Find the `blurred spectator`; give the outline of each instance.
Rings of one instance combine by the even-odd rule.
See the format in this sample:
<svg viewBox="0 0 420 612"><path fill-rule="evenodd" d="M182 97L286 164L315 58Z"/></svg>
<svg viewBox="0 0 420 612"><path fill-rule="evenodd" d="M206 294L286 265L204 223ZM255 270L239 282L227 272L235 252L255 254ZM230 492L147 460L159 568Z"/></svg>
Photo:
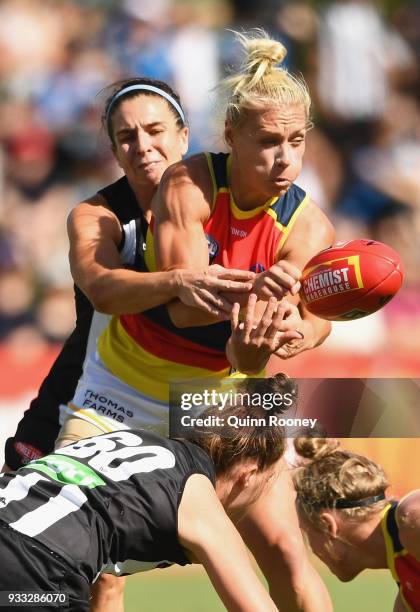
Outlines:
<svg viewBox="0 0 420 612"><path fill-rule="evenodd" d="M391 72L403 69L412 64L414 60L409 47L397 33L386 26L374 4L369 0L340 0L329 5L320 21L319 38L319 62L318 95L324 111L333 117L347 121L372 121L382 116L389 91L389 77Z"/></svg>
<svg viewBox="0 0 420 612"><path fill-rule="evenodd" d="M183 0L178 3L174 12L174 22L169 43L169 55L174 77L175 88L182 92L182 97L187 113L191 131L190 142L190 153L211 147L211 140L213 136L212 123L208 121L213 111L210 93L216 85L219 79L219 34L216 29L217 25L223 25L223 19L225 15L219 8L220 2L206 0L200 3Z"/></svg>
<svg viewBox="0 0 420 612"><path fill-rule="evenodd" d="M33 315L32 308L35 301L35 288L32 277L22 270L16 269L3 272L0 276L0 340L3 340L9 336L11 332L20 326L33 322Z"/></svg>
<svg viewBox="0 0 420 612"><path fill-rule="evenodd" d="M63 289L59 290L50 289L37 306L36 317L37 326L47 341L53 343L61 343L65 341L74 328L75 323L74 302L73 291L69 289L67 290Z"/></svg>

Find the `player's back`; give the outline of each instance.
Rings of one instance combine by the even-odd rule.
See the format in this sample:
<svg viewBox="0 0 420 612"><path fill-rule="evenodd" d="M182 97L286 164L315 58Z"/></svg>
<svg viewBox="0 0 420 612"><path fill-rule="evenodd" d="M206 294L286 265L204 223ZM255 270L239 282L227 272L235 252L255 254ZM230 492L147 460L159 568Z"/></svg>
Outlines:
<svg viewBox="0 0 420 612"><path fill-rule="evenodd" d="M50 455L29 464L15 473L4 475L0 480L0 520L8 524L11 528L35 539L62 557L91 583L100 570L118 574L132 573L171 563L186 564L188 560L178 542L177 533L177 513L185 482L192 473L203 473L214 483L213 465L207 454L195 445L186 442L166 439L145 430L116 432L83 440L63 448Z"/></svg>

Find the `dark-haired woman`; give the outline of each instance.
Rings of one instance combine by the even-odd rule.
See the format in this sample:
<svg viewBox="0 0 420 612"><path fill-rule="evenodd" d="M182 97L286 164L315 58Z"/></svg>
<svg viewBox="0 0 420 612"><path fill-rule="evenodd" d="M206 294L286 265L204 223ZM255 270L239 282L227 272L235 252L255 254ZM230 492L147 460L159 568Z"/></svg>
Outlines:
<svg viewBox="0 0 420 612"><path fill-rule="evenodd" d="M59 431L59 406L65 406L72 397L82 370L85 355L94 345L97 335L109 318L94 311L111 314L138 312L178 297L186 303L214 313L224 311L229 303L217 294L224 289L247 291L249 285L245 282L254 276L242 271L224 270L218 265L196 273L176 270L166 273L144 274L143 249L150 213L151 201L164 171L172 163L179 160L186 151L188 143L188 128L179 97L166 83L152 79L137 78L119 82L111 86L104 113L103 122L110 140L112 150L125 175L75 207L69 218L70 260L74 280L77 321L76 326L19 425L15 436L7 441L5 452L7 469L17 469L29 461L51 452ZM123 225L134 219L138 219L136 226L138 247L134 252L125 244L125 251L121 253L124 236ZM124 269L123 264L129 265L132 269Z"/></svg>

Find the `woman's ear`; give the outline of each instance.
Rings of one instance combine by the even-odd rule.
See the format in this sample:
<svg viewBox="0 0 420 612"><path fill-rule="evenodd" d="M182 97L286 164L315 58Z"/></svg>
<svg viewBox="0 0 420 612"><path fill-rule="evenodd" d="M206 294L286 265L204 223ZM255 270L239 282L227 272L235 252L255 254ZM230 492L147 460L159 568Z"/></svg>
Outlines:
<svg viewBox="0 0 420 612"><path fill-rule="evenodd" d="M252 485L254 479L258 472L258 467L251 463L241 466L241 471L239 476L238 481L242 488L246 488Z"/></svg>
<svg viewBox="0 0 420 612"><path fill-rule="evenodd" d="M320 515L320 519L329 535L336 538L339 530L338 524L336 518L332 513L328 512L322 512Z"/></svg>
<svg viewBox="0 0 420 612"><path fill-rule="evenodd" d="M181 155L183 156L187 153L189 144L189 129L186 125L180 130L181 148Z"/></svg>

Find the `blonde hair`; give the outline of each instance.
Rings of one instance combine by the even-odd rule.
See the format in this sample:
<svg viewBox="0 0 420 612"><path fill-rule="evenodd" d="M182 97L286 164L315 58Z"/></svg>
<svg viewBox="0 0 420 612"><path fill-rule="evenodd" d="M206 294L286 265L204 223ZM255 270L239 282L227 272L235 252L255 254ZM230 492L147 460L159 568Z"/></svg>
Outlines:
<svg viewBox="0 0 420 612"><path fill-rule="evenodd" d="M251 35L237 32L233 32L245 52L245 56L238 73L228 77L221 82L218 88L227 99L226 120L234 127L239 125L249 109L262 104L276 104L303 105L309 128L310 124L310 111L311 101L307 86L303 78L292 75L284 68L275 66L285 59L287 51L283 44L268 37L263 29L254 29Z"/></svg>
<svg viewBox="0 0 420 612"><path fill-rule="evenodd" d="M383 509L389 501L383 500L364 506L349 508L337 508L338 499L348 501L361 500L383 494L389 485L383 469L373 461L366 457L340 448L338 440L319 438L296 438L294 442L296 452L311 462L296 470L293 476L294 483L297 495L297 504L299 512L316 528L323 530L324 525L320 518L320 511L335 509L350 520L360 521L368 518Z"/></svg>

